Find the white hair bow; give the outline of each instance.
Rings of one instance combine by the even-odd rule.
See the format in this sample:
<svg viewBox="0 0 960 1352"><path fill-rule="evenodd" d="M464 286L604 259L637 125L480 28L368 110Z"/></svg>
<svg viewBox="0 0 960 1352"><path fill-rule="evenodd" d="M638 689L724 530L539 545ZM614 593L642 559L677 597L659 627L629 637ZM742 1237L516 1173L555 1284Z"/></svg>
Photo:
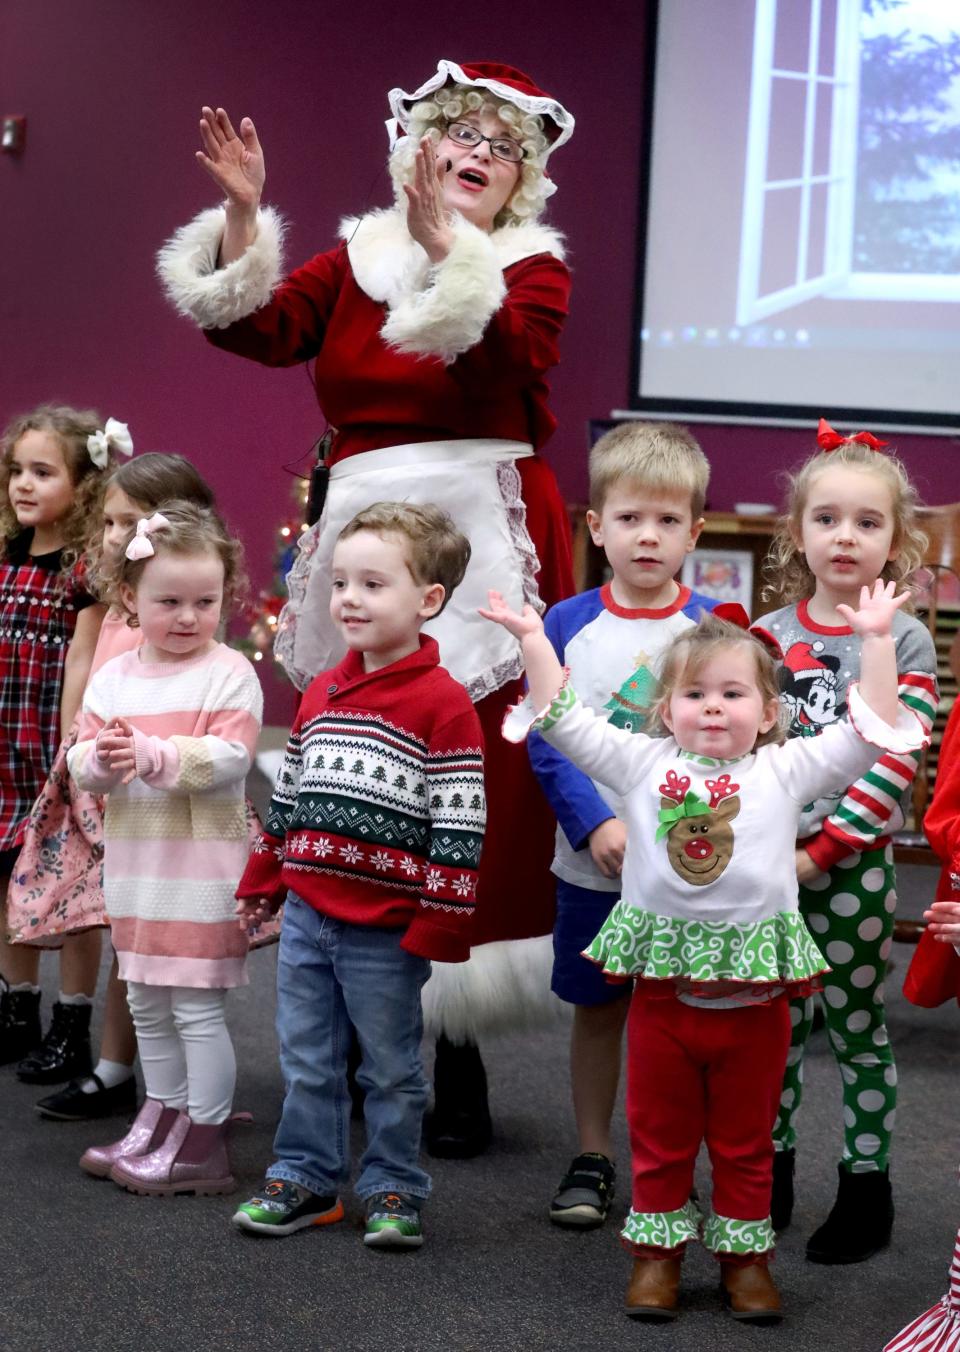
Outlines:
<svg viewBox="0 0 960 1352"><path fill-rule="evenodd" d="M158 511L148 518L142 518L138 521L135 534L128 544L125 550L125 557L131 561L143 560L154 556L155 550L149 538L150 534L159 529L170 525L169 520Z"/></svg>
<svg viewBox="0 0 960 1352"><path fill-rule="evenodd" d="M109 450L112 449L128 457L133 454L133 442L128 429L128 425L112 418L108 418L104 428L89 435L87 439L87 449L91 460L97 468L103 469L107 467Z"/></svg>

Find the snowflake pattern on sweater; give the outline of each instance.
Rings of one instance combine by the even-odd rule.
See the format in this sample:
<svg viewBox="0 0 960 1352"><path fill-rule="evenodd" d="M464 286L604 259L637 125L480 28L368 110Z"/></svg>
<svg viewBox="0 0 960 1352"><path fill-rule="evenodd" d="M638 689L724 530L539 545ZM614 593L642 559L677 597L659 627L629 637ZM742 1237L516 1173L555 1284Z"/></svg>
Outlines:
<svg viewBox="0 0 960 1352"><path fill-rule="evenodd" d="M443 961L464 960L468 954L468 926L473 914L486 811L480 726L466 692L440 667L436 641L422 636L419 651L377 672L365 673L360 656L351 652L338 667L317 677L306 692L281 765L262 837L255 846L237 896L266 896L279 901L288 887L317 909L349 923L407 927L404 948Z"/></svg>

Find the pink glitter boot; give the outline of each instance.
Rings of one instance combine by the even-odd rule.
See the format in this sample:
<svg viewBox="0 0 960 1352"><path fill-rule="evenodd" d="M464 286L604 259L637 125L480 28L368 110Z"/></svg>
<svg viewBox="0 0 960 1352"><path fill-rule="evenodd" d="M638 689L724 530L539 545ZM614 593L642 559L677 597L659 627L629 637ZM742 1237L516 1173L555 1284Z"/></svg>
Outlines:
<svg viewBox="0 0 960 1352"><path fill-rule="evenodd" d="M160 1146L178 1115L178 1110L166 1107L159 1101L147 1098L126 1135L120 1140L108 1145L89 1148L80 1159L80 1167L92 1176L104 1178L108 1177L114 1164L122 1157L146 1155Z"/></svg>
<svg viewBox="0 0 960 1352"><path fill-rule="evenodd" d="M115 1163L110 1172L113 1181L130 1191L144 1195L158 1196L182 1193L194 1193L198 1195L216 1195L234 1191L236 1184L230 1170L226 1141L231 1119L219 1124L201 1124L193 1122L185 1113L180 1113L171 1127L162 1145L151 1153L133 1157L124 1156Z"/></svg>

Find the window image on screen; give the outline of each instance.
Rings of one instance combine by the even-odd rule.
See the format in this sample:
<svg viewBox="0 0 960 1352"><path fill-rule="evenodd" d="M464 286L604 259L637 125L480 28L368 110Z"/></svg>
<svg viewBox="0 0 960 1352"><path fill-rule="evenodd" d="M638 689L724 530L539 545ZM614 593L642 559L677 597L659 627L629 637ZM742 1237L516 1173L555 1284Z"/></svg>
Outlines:
<svg viewBox="0 0 960 1352"><path fill-rule="evenodd" d="M828 409L907 423L952 423L960 410L960 5L956 0L673 0L661 0L658 11L646 229L640 288L638 408L803 413Z"/></svg>

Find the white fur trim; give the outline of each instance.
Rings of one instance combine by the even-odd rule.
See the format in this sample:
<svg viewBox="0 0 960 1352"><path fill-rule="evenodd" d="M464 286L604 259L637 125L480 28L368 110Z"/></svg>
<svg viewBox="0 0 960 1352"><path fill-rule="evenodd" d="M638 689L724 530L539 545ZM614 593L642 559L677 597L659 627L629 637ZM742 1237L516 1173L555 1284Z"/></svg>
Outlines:
<svg viewBox="0 0 960 1352"><path fill-rule="evenodd" d="M499 308L506 294L506 286L495 249L487 233L459 219L453 226L454 242L446 258L430 270L431 284L425 289L403 298L389 313L380 331L384 340L402 352L438 357L447 365L479 343L490 320Z"/></svg>
<svg viewBox="0 0 960 1352"><path fill-rule="evenodd" d="M454 222L455 243L448 258L433 268L423 248L410 237L402 208L371 211L361 218L345 218L338 232L345 241L355 281L372 300L386 304L390 312L381 331L384 339L402 351L439 357L448 364L479 341L487 324L502 302L506 290L501 271L524 258L547 252L562 260L565 248L560 233L536 222L504 227L487 234L460 218Z"/></svg>
<svg viewBox="0 0 960 1352"><path fill-rule="evenodd" d="M256 238L240 258L221 268L217 268L217 259L225 225L225 209L219 207L204 211L167 241L158 253L156 267L165 293L179 313L194 320L202 329L225 328L268 303L282 276L282 247L286 224L277 211L269 206L260 210Z"/></svg>
<svg viewBox="0 0 960 1352"><path fill-rule="evenodd" d="M491 942L473 948L467 964L432 963L432 974L423 989L422 1000L426 1032L433 1036L444 1034L453 1042L476 1041L489 1034L543 1029L559 1022L567 1008L549 989L554 955L551 935L527 939Z"/></svg>

